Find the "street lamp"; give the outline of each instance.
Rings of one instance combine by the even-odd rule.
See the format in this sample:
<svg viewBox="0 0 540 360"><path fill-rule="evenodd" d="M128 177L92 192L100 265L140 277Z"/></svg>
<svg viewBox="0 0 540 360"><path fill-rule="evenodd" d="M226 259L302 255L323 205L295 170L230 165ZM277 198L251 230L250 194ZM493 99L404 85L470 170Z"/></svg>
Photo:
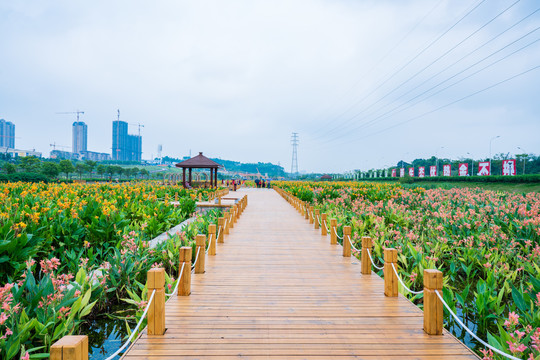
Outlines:
<svg viewBox="0 0 540 360"><path fill-rule="evenodd" d="M472 177L474 173L473 168L474 170L473 161L474 161L472 157L472 153L471 155L468 151L467 154L470 155L471 159L471 175Z"/></svg>
<svg viewBox="0 0 540 360"><path fill-rule="evenodd" d="M525 173L525 169L526 159L528 156L527 152L525 150L518 146L517 148L524 152L523 161L523 176Z"/></svg>
<svg viewBox="0 0 540 360"><path fill-rule="evenodd" d="M490 139L489 152L489 158L490 168L490 172L493 173L492 166L492 141L498 138L500 138L500 136L496 136Z"/></svg>

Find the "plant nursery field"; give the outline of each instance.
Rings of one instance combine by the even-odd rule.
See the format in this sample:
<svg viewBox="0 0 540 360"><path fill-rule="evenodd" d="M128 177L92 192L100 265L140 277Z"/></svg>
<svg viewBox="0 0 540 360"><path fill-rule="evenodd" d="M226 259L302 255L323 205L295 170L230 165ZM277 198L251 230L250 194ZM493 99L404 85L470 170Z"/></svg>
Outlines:
<svg viewBox="0 0 540 360"><path fill-rule="evenodd" d="M146 272L153 266L162 266L170 273L176 273L178 247L188 245L194 246L193 237L198 233L206 233L209 223L216 222L218 212L210 212L199 216L186 230L153 248L149 247L148 241L191 216L196 208L195 197L207 198L209 190L186 190L173 186L163 186L155 182L116 184L38 184L16 183L0 184L0 358L5 360L24 358L47 358L50 345L65 335L75 334L86 319L94 319L114 311L116 318L135 320L138 309L144 306ZM167 278L166 283L170 289L175 279ZM178 195L178 206L170 203Z"/></svg>
<svg viewBox="0 0 540 360"><path fill-rule="evenodd" d="M361 247L359 241L362 236L371 236L374 244L374 263L383 264L383 248L397 248L399 271L406 285L415 290L422 290L424 269L439 269L444 275L443 298L471 330L493 346L519 358L540 359L540 194L533 192L525 194L466 188L439 189L403 188L399 184L334 182L330 183L310 182L272 182L277 186L306 202L338 221L338 234L342 237L344 224L352 226L352 242ZM492 352L477 344L458 326L445 310L445 322L448 329L488 359L497 357ZM401 289L415 304L422 307L422 295L412 296Z"/></svg>

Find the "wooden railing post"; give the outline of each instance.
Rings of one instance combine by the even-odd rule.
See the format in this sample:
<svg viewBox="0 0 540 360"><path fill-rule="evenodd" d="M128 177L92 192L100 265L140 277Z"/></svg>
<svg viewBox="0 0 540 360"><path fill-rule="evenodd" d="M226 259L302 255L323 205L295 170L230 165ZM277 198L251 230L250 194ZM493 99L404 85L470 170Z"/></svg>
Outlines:
<svg viewBox="0 0 540 360"><path fill-rule="evenodd" d="M195 264L195 273L197 274L201 274L205 272L205 260L206 236L201 234L197 234L195 239L196 243L196 258L198 252L198 258L196 263Z"/></svg>
<svg viewBox="0 0 540 360"><path fill-rule="evenodd" d="M437 289L442 296L443 279L442 272L434 269L426 269L424 272L424 318L424 331L430 335L442 335L443 325L443 305L435 292Z"/></svg>
<svg viewBox="0 0 540 360"><path fill-rule="evenodd" d="M69 335L63 337L54 343L50 348L50 360L89 360L88 351L88 337L85 335Z"/></svg>
<svg viewBox="0 0 540 360"><path fill-rule="evenodd" d="M352 228L349 226L344 226L343 229L343 256L346 257L350 257L351 255L351 244L349 240L350 236L352 232Z"/></svg>
<svg viewBox="0 0 540 360"><path fill-rule="evenodd" d="M383 271L385 284L385 288L384 292L386 296L391 297L398 297L398 280L394 271L391 264L397 269L397 250L392 248L385 248L384 251L384 267Z"/></svg>
<svg viewBox="0 0 540 360"><path fill-rule="evenodd" d="M234 216L235 218L234 211L234 207L231 207L229 213L229 218L228 222L229 226L229 229L234 228Z"/></svg>
<svg viewBox="0 0 540 360"><path fill-rule="evenodd" d="M320 212L320 211L321 210L317 209L313 211L315 212L314 219L314 227L315 229L319 229Z"/></svg>
<svg viewBox="0 0 540 360"><path fill-rule="evenodd" d="M218 235L217 242L220 243L224 243L224 231L225 217L219 217L218 220L218 228L219 228L218 232L219 236Z"/></svg>
<svg viewBox="0 0 540 360"><path fill-rule="evenodd" d="M184 267L181 278L179 280L180 282L178 290L178 296L186 296L190 295L191 291L191 274L192 252L192 247L188 246L180 247L179 254L179 272L184 264Z"/></svg>
<svg viewBox="0 0 540 360"><path fill-rule="evenodd" d="M239 205L235 204L234 207L235 211L235 215L234 222L237 222L240 216L240 214Z"/></svg>
<svg viewBox="0 0 540 360"><path fill-rule="evenodd" d="M330 243L333 245L336 245L337 243L337 219L334 218L330 220L330 225L331 239Z"/></svg>
<svg viewBox="0 0 540 360"><path fill-rule="evenodd" d="M221 203L222 200L221 197L222 199L221 195L219 196L218 197L218 205L221 206L222 205L222 201Z"/></svg>
<svg viewBox="0 0 540 360"><path fill-rule="evenodd" d="M217 241L216 236L216 225L214 224L210 224L208 228L209 240L209 246L208 255L216 256L216 245Z"/></svg>
<svg viewBox="0 0 540 360"><path fill-rule="evenodd" d="M369 250L371 255L372 253L372 240L370 237L364 236L362 239L361 260L361 273L365 275L370 275L371 273L372 266L371 262L369 258L368 250Z"/></svg>
<svg viewBox="0 0 540 360"><path fill-rule="evenodd" d="M327 214L325 213L324 212L321 216L321 232L322 236L327 236L327 225L326 227L327 221Z"/></svg>
<svg viewBox="0 0 540 360"><path fill-rule="evenodd" d="M307 203L305 202L303 202L304 214L306 220L310 219L309 218L309 207Z"/></svg>
<svg viewBox="0 0 540 360"><path fill-rule="evenodd" d="M229 218L230 220L229 211L227 210L223 212L223 215L225 219L224 234L224 235L228 235L230 233L229 230L230 226L229 222L230 224Z"/></svg>
<svg viewBox="0 0 540 360"><path fill-rule="evenodd" d="M175 192L175 202L178 202L178 192Z"/></svg>
<svg viewBox="0 0 540 360"><path fill-rule="evenodd" d="M165 331L165 292L164 288L165 280L165 272L164 268L153 268L147 272L147 290L148 302L154 290L155 290L154 298L148 310L147 329L148 335L163 335Z"/></svg>
<svg viewBox="0 0 540 360"><path fill-rule="evenodd" d="M314 222L314 206L309 206L309 224L313 224Z"/></svg>

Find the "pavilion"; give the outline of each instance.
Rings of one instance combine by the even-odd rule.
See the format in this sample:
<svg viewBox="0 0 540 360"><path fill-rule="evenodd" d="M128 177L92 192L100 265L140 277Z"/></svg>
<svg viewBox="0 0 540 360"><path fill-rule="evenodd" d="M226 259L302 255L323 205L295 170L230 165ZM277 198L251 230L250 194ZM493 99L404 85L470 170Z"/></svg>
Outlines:
<svg viewBox="0 0 540 360"><path fill-rule="evenodd" d="M223 166L204 156L202 152L198 152L200 153L194 157L176 164L176 167L183 169L182 179L182 183L184 187L192 187L192 169L210 169L210 187L217 187L217 172L219 167ZM189 169L188 181L186 183L186 169Z"/></svg>

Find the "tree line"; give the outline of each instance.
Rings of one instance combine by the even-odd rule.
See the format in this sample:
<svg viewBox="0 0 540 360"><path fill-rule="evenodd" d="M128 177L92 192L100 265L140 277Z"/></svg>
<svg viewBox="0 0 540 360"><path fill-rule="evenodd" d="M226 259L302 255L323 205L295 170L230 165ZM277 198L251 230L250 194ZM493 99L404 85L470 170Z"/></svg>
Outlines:
<svg viewBox="0 0 540 360"><path fill-rule="evenodd" d="M78 176L78 179L98 177L102 179L108 178L111 181L115 177L120 179L149 178L150 174L147 169L135 167L128 168L115 165L102 164L95 161L89 160L82 161L42 159L32 156L27 157L20 157L11 162L5 161L1 164L2 171L6 174L26 173L43 175L50 179L58 179L62 177L69 180L72 175Z"/></svg>

